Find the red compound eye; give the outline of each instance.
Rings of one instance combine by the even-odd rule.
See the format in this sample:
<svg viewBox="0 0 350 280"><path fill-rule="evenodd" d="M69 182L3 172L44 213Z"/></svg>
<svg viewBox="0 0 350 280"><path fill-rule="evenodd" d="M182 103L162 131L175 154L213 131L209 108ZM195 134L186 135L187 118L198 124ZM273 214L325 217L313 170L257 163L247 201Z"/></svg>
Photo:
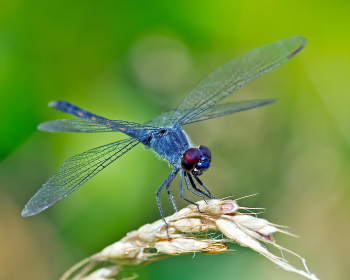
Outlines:
<svg viewBox="0 0 350 280"><path fill-rule="evenodd" d="M199 149L201 151L202 155L205 155L209 160L210 162L211 160L211 154L210 150L206 147L204 146L200 146Z"/></svg>
<svg viewBox="0 0 350 280"><path fill-rule="evenodd" d="M200 159L202 155L201 151L198 149L194 148L190 148L183 154L181 162L182 167L185 171L189 172L193 170Z"/></svg>

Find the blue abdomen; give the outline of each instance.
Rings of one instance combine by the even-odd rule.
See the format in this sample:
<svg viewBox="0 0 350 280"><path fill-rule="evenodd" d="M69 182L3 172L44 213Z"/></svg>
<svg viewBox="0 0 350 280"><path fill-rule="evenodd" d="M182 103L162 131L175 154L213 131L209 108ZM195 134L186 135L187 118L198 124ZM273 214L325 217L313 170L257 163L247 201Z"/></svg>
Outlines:
<svg viewBox="0 0 350 280"><path fill-rule="evenodd" d="M49 106L63 112L68 113L75 116L88 119L100 118L104 118L103 117L96 115L77 106L69 102L65 101L54 101L49 103Z"/></svg>
<svg viewBox="0 0 350 280"><path fill-rule="evenodd" d="M67 101L54 101L48 104L49 106L58 110L72 115L78 117L93 120L93 121L108 122L108 119L102 117L85 110L78 106ZM113 124L115 123L110 123L109 126L119 132L121 132L131 137L137 138L151 132L148 130L136 129L131 126L127 125L123 126L122 121L119 121L118 125ZM145 145L147 145L147 139L141 142Z"/></svg>

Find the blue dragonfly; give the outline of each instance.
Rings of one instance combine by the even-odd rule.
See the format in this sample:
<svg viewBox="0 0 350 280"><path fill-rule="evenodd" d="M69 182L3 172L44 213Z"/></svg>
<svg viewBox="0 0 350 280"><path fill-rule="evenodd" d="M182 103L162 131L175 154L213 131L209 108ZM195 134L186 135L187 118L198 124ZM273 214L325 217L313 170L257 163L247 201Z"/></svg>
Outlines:
<svg viewBox="0 0 350 280"><path fill-rule="evenodd" d="M37 214L63 199L87 181L120 157L140 143L147 148L151 148L161 157L170 163L173 169L158 189L156 193L156 199L159 210L166 226L158 195L165 188L176 212L177 208L169 190L170 184L178 173L179 175L179 191L181 198L192 204L196 204L184 196L183 189L183 181L187 190L204 199L213 197L208 189L198 177L210 167L211 161L211 152L207 147L194 145L182 129L184 125L219 117L273 103L275 99L261 99L221 104L217 103L246 84L286 62L300 52L306 44L306 39L300 36L293 36L256 49L228 62L214 71L196 86L185 98L176 109L162 113L144 124L108 119L94 114L66 101L57 101L49 103L50 107L77 117L72 119L60 119L43 123L38 126L40 130L52 132L83 132L87 133L104 132L121 132L129 136L130 138L92 149L68 159L59 169L38 191L26 204L21 214L24 218Z"/></svg>

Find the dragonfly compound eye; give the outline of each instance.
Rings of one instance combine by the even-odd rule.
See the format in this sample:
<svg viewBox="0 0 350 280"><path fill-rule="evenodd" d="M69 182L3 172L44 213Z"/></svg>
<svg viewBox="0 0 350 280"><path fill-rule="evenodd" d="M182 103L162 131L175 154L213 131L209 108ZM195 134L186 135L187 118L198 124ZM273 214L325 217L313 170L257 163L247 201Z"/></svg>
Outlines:
<svg viewBox="0 0 350 280"><path fill-rule="evenodd" d="M200 150L195 148L190 148L184 153L181 160L181 164L183 169L188 172L192 171L200 160L202 156L202 154Z"/></svg>
<svg viewBox="0 0 350 280"><path fill-rule="evenodd" d="M192 174L196 176L199 176L210 167L211 159L211 154L210 150L206 147L205 146L201 146L197 149L200 151L201 155L200 159L193 170L192 169Z"/></svg>
<svg viewBox="0 0 350 280"><path fill-rule="evenodd" d="M202 155L206 156L209 160L210 163L211 160L211 154L210 150L206 147L204 146L200 146L199 149L201 151Z"/></svg>

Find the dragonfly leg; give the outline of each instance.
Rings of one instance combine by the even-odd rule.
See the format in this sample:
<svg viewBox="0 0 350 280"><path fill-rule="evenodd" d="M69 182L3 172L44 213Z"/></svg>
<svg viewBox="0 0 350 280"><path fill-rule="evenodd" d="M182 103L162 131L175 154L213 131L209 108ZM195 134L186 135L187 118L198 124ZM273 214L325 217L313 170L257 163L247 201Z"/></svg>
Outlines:
<svg viewBox="0 0 350 280"><path fill-rule="evenodd" d="M180 181L179 188L180 197L186 201L192 204L196 205L199 212L202 213L202 211L200 209L198 204L193 202L188 199L184 197L183 193L182 180L183 173L181 171L179 175L180 176L179 181Z"/></svg>
<svg viewBox="0 0 350 280"><path fill-rule="evenodd" d="M185 172L184 174L186 187L189 191L198 196L202 197L205 202L207 202L205 198L205 194L195 186L193 181L192 178L191 178L189 173ZM190 182L192 186L195 190L192 190L190 187L189 182L188 184L188 180L187 176L188 177L190 178ZM197 190L198 192L194 191Z"/></svg>
<svg viewBox="0 0 350 280"><path fill-rule="evenodd" d="M205 190L208 192L205 192L198 188L197 187L195 184L195 182L194 182L192 177L190 173L188 173L188 175L191 185L193 188L194 189L200 193L208 197L209 198L213 198L209 191L205 188ZM203 199L206 201L204 198Z"/></svg>
<svg viewBox="0 0 350 280"><path fill-rule="evenodd" d="M196 176L194 176L194 177L200 185L209 195L208 197L212 198L210 199L215 199L215 197L211 195L210 191L206 188L200 179Z"/></svg>
<svg viewBox="0 0 350 280"><path fill-rule="evenodd" d="M165 224L168 238L170 239L169 233L168 230L168 225L164 217L164 215L161 206L159 198L159 196L161 192L164 187L170 185L171 182L177 174L179 170L180 169L174 169L168 176L162 184L158 189L156 193L156 199L159 210L162 218Z"/></svg>
<svg viewBox="0 0 350 280"><path fill-rule="evenodd" d="M169 182L166 186L166 190L170 199L172 204L175 211L176 212L178 212L178 210L172 195L171 194L169 189L170 185L171 182Z"/></svg>

